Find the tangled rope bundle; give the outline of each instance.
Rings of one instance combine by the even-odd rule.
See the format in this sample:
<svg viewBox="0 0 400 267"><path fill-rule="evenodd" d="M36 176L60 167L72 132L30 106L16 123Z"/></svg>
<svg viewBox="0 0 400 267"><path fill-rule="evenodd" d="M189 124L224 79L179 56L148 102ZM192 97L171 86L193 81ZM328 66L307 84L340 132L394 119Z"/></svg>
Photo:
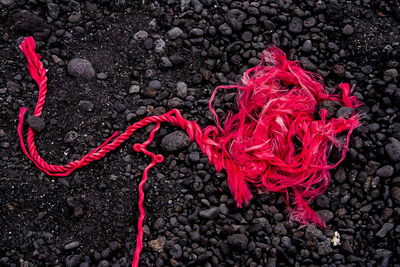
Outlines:
<svg viewBox="0 0 400 267"><path fill-rule="evenodd" d="M327 119L328 112L325 108L320 110L318 120L315 116L317 106L324 100L339 101L343 106L355 109L360 105L355 96L350 96L350 85L345 83L340 84L341 95L328 94L322 80L318 75L305 71L294 61L288 61L282 51L274 47L264 51L259 65L248 70L244 74L239 85L221 86L217 87L210 98L209 107L216 119L216 126L208 126L203 129L196 123L184 119L178 110L174 109L162 115L148 117L130 126L121 134L116 132L101 145L81 158L65 165L53 165L46 162L38 153L34 139L35 132L29 127L27 137L28 150L25 145L22 131L27 108L20 108L18 132L22 149L27 156L39 169L52 176L66 176L75 170L103 157L126 140L137 130L149 124L155 123L148 140L141 144L134 144L133 149L137 152L142 152L153 159L144 171L142 180L139 185L139 216L137 242L132 266L138 266L142 243L143 231L142 226L145 215L143 207L144 196L143 189L149 170L164 159L162 155L155 155L146 148L152 141L162 122L168 122L184 130L192 142L196 142L212 164L216 167L217 171L226 170L228 184L238 207L248 203L252 197L251 189L258 189L265 192L280 192L291 211L291 218L304 224L311 222L317 225L325 226L324 222L308 204L311 200L325 191L330 181L329 170L335 167L345 158L351 133L360 124L356 112L347 118L343 117ZM28 61L28 71L39 87L39 94L34 116L41 117L47 90L47 82L46 71L40 61L40 56L35 51L35 42L32 37L26 37L20 47ZM218 89L237 89L237 113L229 112L222 128L212 103ZM328 165L328 157L334 145L342 151L340 160L332 165ZM348 133L344 144L337 140L337 135Z"/></svg>

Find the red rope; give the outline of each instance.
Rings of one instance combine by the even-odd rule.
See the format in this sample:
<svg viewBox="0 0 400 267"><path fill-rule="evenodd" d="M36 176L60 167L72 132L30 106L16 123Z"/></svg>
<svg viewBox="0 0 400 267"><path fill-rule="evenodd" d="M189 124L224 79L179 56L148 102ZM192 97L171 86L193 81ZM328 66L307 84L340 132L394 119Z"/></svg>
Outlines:
<svg viewBox="0 0 400 267"><path fill-rule="evenodd" d="M335 167L345 158L351 133L359 124L358 116L354 113L348 118L334 118L327 121L327 109L320 110L320 120L315 119L314 113L317 106L321 101L329 100L341 102L345 106L354 109L360 105L354 96L350 96L350 86L346 84L339 84L343 96L327 94L320 76L303 70L296 62L287 60L285 54L277 48L272 48L264 52L259 65L246 71L240 85L222 86L216 88L210 99L209 107L216 119L217 126L208 126L202 130L198 124L184 119L178 110L174 109L162 115L148 117L128 127L126 131L120 134L116 132L101 145L78 160L62 165L53 165L46 162L38 153L35 143L33 130L28 128L27 140L28 150L25 146L22 130L26 108L21 108L19 116L18 132L22 149L29 159L41 170L50 176L66 176L75 170L103 157L126 140L137 130L151 123L156 123L147 141L141 144L134 144L133 149L137 152L142 152L153 159L144 171L142 180L139 185L139 212L137 243L132 266L138 266L142 245L143 231L142 226L145 215L143 207L144 196L143 189L150 169L163 161L163 156L154 154L145 148L151 143L162 122L168 122L185 130L192 142L196 142L212 164L216 167L217 171L226 170L230 189L238 206L248 203L252 196L249 185L266 191L281 192L286 203L290 208L292 198L295 209L291 210L291 217L301 223L311 222L325 227L320 217L309 207L308 202L325 191L330 181L330 169ZM29 73L39 86L39 96L33 116L41 117L47 90L46 71L40 61L40 57L35 51L35 43L32 37L26 37L20 47L27 59ZM222 129L212 103L218 89L238 89L238 113L230 112ZM341 159L334 165L328 165L328 157L334 145L342 149ZM336 136L347 131L347 138L345 144L341 144L337 141ZM295 138L301 143L301 147L295 146Z"/></svg>

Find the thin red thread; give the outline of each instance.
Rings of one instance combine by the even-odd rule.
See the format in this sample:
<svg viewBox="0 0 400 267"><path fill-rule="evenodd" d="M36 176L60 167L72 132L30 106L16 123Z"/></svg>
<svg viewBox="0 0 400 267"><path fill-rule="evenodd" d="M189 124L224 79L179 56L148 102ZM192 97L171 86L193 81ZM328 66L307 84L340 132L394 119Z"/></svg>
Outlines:
<svg viewBox="0 0 400 267"><path fill-rule="evenodd" d="M151 123L156 123L147 140L141 144L134 144L133 149L152 158L151 162L144 171L142 180L139 185L139 209L140 213L136 246L132 266L138 266L142 247L144 211L143 206L144 196L143 187L147 179L149 170L164 159L162 155L156 155L146 149L147 145L151 143L162 122L168 122L185 130L191 141L196 142L212 164L216 167L217 171L226 170L228 183L233 196L239 207L249 202L252 197L250 186L266 191L280 192L289 207L293 206L290 217L304 224L310 222L322 226L326 225L308 204L311 200L325 191L330 181L329 170L335 167L345 158L351 133L359 124L358 116L355 112L348 118L337 118L327 119L327 110L323 109L319 113L320 119L315 118L315 110L321 101L329 100L341 102L344 106L356 109L360 104L354 96L350 96L350 85L345 83L340 84L341 96L326 93L321 76L302 69L296 61L288 61L285 54L279 49L272 47L264 52L259 65L246 71L243 76L240 85L218 86L210 98L209 107L216 119L216 126L207 126L202 130L198 124L184 119L178 110L174 109L162 115L148 117L128 127L126 131L120 134L116 132L101 145L78 160L62 165L49 164L38 154L34 139L34 131L28 127L27 141L28 149L25 147L22 130L26 108L21 108L19 116L18 132L22 150L39 169L51 176L66 176L75 170L103 157L126 140L137 130ZM26 37L20 47L27 59L29 73L39 86L39 94L34 116L41 117L47 91L46 71L40 61L40 57L35 51L36 46L33 37ZM238 89L237 113L229 112L223 128L212 104L219 89ZM328 157L334 145L342 149L341 159L333 165L328 165ZM339 143L336 136L347 131L346 144ZM295 145L296 139L301 146Z"/></svg>

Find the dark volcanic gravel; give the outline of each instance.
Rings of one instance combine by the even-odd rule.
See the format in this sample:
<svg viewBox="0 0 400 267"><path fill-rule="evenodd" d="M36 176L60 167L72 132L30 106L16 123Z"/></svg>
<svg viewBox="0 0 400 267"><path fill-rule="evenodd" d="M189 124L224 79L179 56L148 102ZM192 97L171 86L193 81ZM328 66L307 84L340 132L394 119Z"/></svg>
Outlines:
<svg viewBox="0 0 400 267"><path fill-rule="evenodd" d="M257 194L248 206L241 209L236 207L227 185L225 172L217 173L195 143L190 145L188 137L169 125L163 125L149 150L165 155L165 160L151 171L145 188L147 217L144 223L144 247L141 258L142 266L400 266L400 76L400 3L394 0L335 0L280 1L186 0L131 1L121 0L84 1L46 0L0 0L0 226L0 266L127 266L131 264L137 231L137 188L143 171L150 159L132 150L132 144L146 139L151 127L139 131L116 151L65 178L45 176L22 153L16 132L19 108L26 105L32 115L39 89L27 73L25 57L17 48L24 36L34 36L45 67L48 71L48 95L41 119L27 116L27 123L37 131L36 138L40 155L53 164L64 164L86 154L117 130L122 132L132 123L150 115L158 115L177 107L188 120L196 120L203 127L214 123L207 106L212 90L219 85L237 82L244 70L257 64L262 50L269 44L274 44L286 52L290 59L300 61L306 69L319 73L329 86L344 82L354 85L353 93L365 104L357 110L362 116L362 125L353 134L346 160L332 172L332 181L325 193L311 205L327 221L327 228L303 227L289 220L287 207L278 194ZM223 117L235 106L235 93L220 92L215 100L217 113ZM331 117L348 115L350 111L328 101L321 104ZM333 150L332 162L340 152Z"/></svg>

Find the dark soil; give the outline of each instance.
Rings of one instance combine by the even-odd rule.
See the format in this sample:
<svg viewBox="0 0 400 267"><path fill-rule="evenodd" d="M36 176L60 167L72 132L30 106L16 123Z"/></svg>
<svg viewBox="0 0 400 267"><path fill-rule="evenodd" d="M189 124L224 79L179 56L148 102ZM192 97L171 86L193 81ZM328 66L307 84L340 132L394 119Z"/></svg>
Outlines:
<svg viewBox="0 0 400 267"><path fill-rule="evenodd" d="M217 173L195 144L168 152L161 143L163 137L179 129L163 124L149 150L164 154L166 160L151 171L146 187L144 248L141 257L142 266L400 266L400 118L399 114L400 96L400 4L396 1L289 1L175 0L145 1L103 0L99 2L54 0L1 0L0 5L0 220L0 266L125 266L131 264L137 231L137 188L144 169L151 159L132 151L132 144L147 139L150 128L141 130L114 152L64 178L49 177L38 170L21 151L16 130L19 108L25 106L32 112L36 104L38 89L28 73L24 56L18 47L23 37L33 35L48 73L48 93L43 114L45 129L35 137L40 155L50 163L63 164L80 157L99 145L116 130L123 131L131 124L149 115L157 115L176 107L190 120L197 120L202 127L214 123L208 109L208 99L217 85L237 82L242 72L257 63L261 52L268 44L274 44L286 52L289 58L300 60L306 68L322 75L329 86L344 82L356 85L353 93L365 104L358 109L363 118L362 125L353 134L347 159L332 173L332 181L326 193L318 198L312 205L327 221L327 228L303 227L288 218L288 210L278 194L257 194L248 207L237 209L227 186L225 173ZM68 63L75 58L83 58L91 62L96 75L87 79L75 77L68 72ZM218 95L217 112L223 116L234 107L234 95L226 92ZM232 9L246 18L242 21L231 18ZM177 82L187 83L187 92L177 90ZM336 232L340 235L340 245L332 242ZM75 140L67 140L72 130L78 134ZM179 37L169 30L176 27L180 28ZM132 85L137 85L140 91L130 90ZM157 248L151 240L157 240L161 243ZM69 250L70 243L78 245Z"/></svg>

